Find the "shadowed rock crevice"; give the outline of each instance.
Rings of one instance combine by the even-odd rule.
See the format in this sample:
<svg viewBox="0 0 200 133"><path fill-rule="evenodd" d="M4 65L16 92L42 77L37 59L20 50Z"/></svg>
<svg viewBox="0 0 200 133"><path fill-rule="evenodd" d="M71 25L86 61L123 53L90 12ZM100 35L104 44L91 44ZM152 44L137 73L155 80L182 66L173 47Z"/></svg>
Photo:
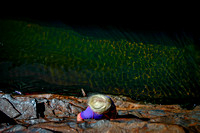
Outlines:
<svg viewBox="0 0 200 133"><path fill-rule="evenodd" d="M5 114L5 113L0 110L0 123L5 123L9 125L14 125L18 123L12 118L11 118Z"/></svg>
<svg viewBox="0 0 200 133"><path fill-rule="evenodd" d="M45 109L45 104L43 103L37 103L36 106L37 118L41 117L44 118L45 117L44 113Z"/></svg>
<svg viewBox="0 0 200 133"><path fill-rule="evenodd" d="M128 118L137 119L143 121L149 121L151 119L147 118L142 118L135 115L129 114L127 115L118 115L117 118L121 119L125 118L124 119Z"/></svg>

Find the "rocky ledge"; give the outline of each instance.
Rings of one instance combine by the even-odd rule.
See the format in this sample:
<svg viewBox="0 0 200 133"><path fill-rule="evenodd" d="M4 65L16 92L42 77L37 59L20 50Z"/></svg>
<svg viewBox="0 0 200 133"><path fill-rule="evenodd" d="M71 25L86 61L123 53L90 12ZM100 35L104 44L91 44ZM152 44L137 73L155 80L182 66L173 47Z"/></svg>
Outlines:
<svg viewBox="0 0 200 133"><path fill-rule="evenodd" d="M83 122L76 122L76 115L87 107L87 97L64 96L52 94L24 95L16 95L16 96L8 94L0 93L0 132L45 132L49 133L56 132L71 132L69 133L78 132L84 133L91 132L100 133L104 132L109 133L127 132L128 133L134 132L145 133L143 132L153 133L157 132L162 133L193 133L200 132L200 106L196 106L193 110L189 110L183 109L178 105L167 105L147 104L143 104L133 100L127 97L121 96L109 96L112 98L116 105L119 117L117 119L109 120L86 120Z"/></svg>

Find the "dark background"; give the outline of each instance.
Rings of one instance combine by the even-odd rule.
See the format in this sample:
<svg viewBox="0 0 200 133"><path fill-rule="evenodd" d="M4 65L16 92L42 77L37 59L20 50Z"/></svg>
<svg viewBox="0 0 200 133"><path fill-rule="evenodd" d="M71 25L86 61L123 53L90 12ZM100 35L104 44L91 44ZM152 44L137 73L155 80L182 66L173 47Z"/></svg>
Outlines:
<svg viewBox="0 0 200 133"><path fill-rule="evenodd" d="M139 31L144 33L147 32L165 32L171 37L175 39L177 36L181 36L185 33L190 35L193 39L197 49L200 50L200 21L198 18L198 11L194 8L191 7L190 9L182 7L182 9L178 8L176 9L166 8L162 9L162 6L159 10L154 9L153 11L148 9L143 11L131 10L128 11L124 10L119 10L101 11L86 10L79 9L81 10L76 10L67 8L63 8L61 11L56 8L52 10L49 6L49 8L42 10L36 10L37 8L33 9L31 8L27 10L15 10L14 12L2 14L0 18L8 18L20 20L26 20L41 22L45 24L48 24L60 22L73 27L79 28L85 28L89 29L95 27L99 27L103 29L108 29L108 27L113 27L123 31L123 30L128 31Z"/></svg>
<svg viewBox="0 0 200 133"><path fill-rule="evenodd" d="M142 31L162 31L166 32L170 34L175 32L179 34L186 32L191 34L194 38L196 43L199 43L200 29L200 21L198 17L199 13L198 8L195 7L199 4L191 3L187 2L187 3L181 2L183 3L163 3L150 3L146 2L142 3L122 3L124 2L116 3L98 3L85 6L87 3L74 2L76 3L39 3L35 2L29 4L25 3L22 6L18 3L12 3L12 5L6 5L2 4L0 18L6 18L32 20L41 21L47 23L56 22L60 21L68 25L86 27L99 26L105 28L111 26L124 29L133 31L137 30Z"/></svg>

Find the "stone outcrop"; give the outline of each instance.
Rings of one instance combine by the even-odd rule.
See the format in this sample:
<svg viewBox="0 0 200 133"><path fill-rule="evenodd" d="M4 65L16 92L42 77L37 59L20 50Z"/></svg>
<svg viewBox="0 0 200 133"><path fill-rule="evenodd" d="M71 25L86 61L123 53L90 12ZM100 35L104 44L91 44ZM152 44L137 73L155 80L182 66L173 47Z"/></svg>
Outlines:
<svg viewBox="0 0 200 133"><path fill-rule="evenodd" d="M196 106L193 110L189 110L183 109L178 105L166 105L148 104L144 104L134 101L127 97L121 96L110 96L115 103L119 115L117 119L105 120L86 120L83 122L76 122L76 115L82 111L87 107L87 98L85 97L64 96L52 94L28 95L16 95L16 96L0 93L0 118L1 116L0 125L0 132L45 132L49 133L56 132L67 132L74 133L81 132L85 133L89 132L102 133L102 132L111 133L126 132L131 133L140 132L138 133L148 132L153 133L157 132L161 133L170 132L168 133L174 132L179 133L192 132L190 133L200 132L200 106Z"/></svg>

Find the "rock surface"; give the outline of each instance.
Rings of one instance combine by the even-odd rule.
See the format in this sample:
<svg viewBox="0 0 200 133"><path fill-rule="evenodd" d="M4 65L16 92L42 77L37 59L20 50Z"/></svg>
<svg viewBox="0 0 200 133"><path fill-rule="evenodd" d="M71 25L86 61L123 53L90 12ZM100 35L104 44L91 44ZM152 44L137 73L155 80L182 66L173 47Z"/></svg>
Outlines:
<svg viewBox="0 0 200 133"><path fill-rule="evenodd" d="M80 132L87 133L91 132L100 133L104 132L109 133L117 133L122 132L133 133L137 132L141 133L145 132L154 133L158 132L161 133L193 133L200 132L200 106L196 106L193 110L189 110L183 109L178 105L168 105L146 104L142 104L127 97L121 96L110 96L115 103L119 115L117 119L107 120L86 120L83 122L76 122L76 115L82 111L87 108L87 97L64 96L52 94L24 95L19 95L15 96L7 94L0 93L0 132L45 132L49 133L58 132L66 132L75 133Z"/></svg>

